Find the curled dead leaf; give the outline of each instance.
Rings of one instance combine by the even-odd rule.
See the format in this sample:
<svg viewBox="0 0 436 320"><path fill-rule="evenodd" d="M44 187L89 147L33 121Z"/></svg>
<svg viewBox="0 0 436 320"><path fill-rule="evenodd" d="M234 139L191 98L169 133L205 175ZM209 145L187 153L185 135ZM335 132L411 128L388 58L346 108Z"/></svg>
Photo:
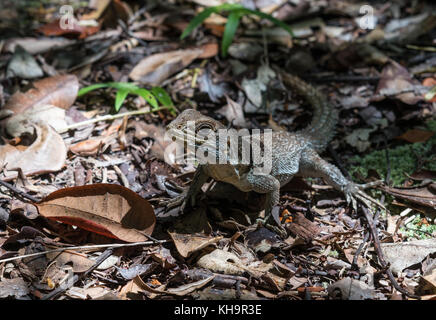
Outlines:
<svg viewBox="0 0 436 320"><path fill-rule="evenodd" d="M170 76L186 67L196 58L208 58L217 54L218 48L216 44L207 44L198 48L173 51L155 54L146 57L139 62L132 70L129 75L130 78L136 81L140 81L142 83L155 86L160 84Z"/></svg>
<svg viewBox="0 0 436 320"><path fill-rule="evenodd" d="M95 184L82 186L67 188L56 191L52 193L40 202L35 204L40 214L45 217L80 227L80 228L112 238L122 240L128 242L138 242L148 240L147 235L152 235L156 220L153 208L148 201L144 199L129 189L119 185L111 184Z"/></svg>
<svg viewBox="0 0 436 320"><path fill-rule="evenodd" d="M61 136L50 126L42 123L43 124L32 124L36 138L30 146L5 144L0 146L0 167L4 169L0 177L7 181L17 177L17 171L11 171L20 168L26 176L31 175L58 171L63 167L66 159L67 150L64 142Z"/></svg>
<svg viewBox="0 0 436 320"><path fill-rule="evenodd" d="M21 113L25 110L31 107L42 106L47 104L56 106L61 108L66 109L72 105L76 99L79 87L78 78L74 75L61 75L43 79L33 83L34 88L30 89L24 93L20 92L15 93L9 100L4 107L4 109L10 110L17 114Z"/></svg>

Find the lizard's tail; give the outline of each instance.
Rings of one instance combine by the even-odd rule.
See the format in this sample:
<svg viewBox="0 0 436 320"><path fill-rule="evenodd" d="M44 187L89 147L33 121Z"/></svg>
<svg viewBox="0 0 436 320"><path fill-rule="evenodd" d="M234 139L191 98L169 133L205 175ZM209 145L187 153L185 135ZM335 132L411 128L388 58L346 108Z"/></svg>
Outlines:
<svg viewBox="0 0 436 320"><path fill-rule="evenodd" d="M309 142L315 150L319 152L325 149L335 133L335 129L338 119L338 111L327 99L323 94L307 83L298 77L284 72L280 72L283 82L290 87L296 89L297 93L305 98L310 105L314 108L314 112L312 121L308 127L298 132L299 133L309 138Z"/></svg>

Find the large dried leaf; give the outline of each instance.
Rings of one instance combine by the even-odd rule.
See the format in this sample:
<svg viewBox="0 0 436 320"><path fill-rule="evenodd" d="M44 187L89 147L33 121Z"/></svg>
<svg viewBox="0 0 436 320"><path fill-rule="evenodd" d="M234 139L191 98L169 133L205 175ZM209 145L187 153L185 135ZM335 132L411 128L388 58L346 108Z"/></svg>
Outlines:
<svg viewBox="0 0 436 320"><path fill-rule="evenodd" d="M38 31L42 33L46 36L68 36L73 37L75 36L81 39L85 38L90 35L94 34L100 30L100 26L81 26L78 21L74 20L69 28L62 28L60 19L57 19L40 27Z"/></svg>
<svg viewBox="0 0 436 320"><path fill-rule="evenodd" d="M3 52L7 52L12 53L14 52L17 45L22 46L25 50L31 54L40 54L48 51L54 48L71 45L75 41L64 38L58 37L54 38L44 37L33 38L27 37L21 37L19 38L12 38L7 40L3 48Z"/></svg>
<svg viewBox="0 0 436 320"><path fill-rule="evenodd" d="M216 237L198 234L181 234L174 232L168 232L174 242L177 250L182 257L186 258L193 253L218 242L224 237L220 236Z"/></svg>
<svg viewBox="0 0 436 320"><path fill-rule="evenodd" d="M69 108L75 101L78 91L79 85L77 77L74 75L61 75L43 79L33 83L34 88L30 89L24 93L18 92L12 96L4 107L4 109L10 110L17 114L22 112L30 107L41 106L49 104L65 109Z"/></svg>
<svg viewBox="0 0 436 320"><path fill-rule="evenodd" d="M436 209L436 193L432 190L435 190L435 185L433 182L432 184L425 186L413 188L399 188L385 187L381 187L384 191L398 198L402 199L428 207Z"/></svg>
<svg viewBox="0 0 436 320"><path fill-rule="evenodd" d="M159 85L170 76L186 67L188 65L202 53L202 49L187 49L155 54L142 59L132 70L129 75L131 79L150 85Z"/></svg>
<svg viewBox="0 0 436 320"><path fill-rule="evenodd" d="M328 290L329 294L333 299L352 300L358 300L375 299L375 294L374 289L369 286L365 283L361 281L353 279L348 277L340 280L328 286Z"/></svg>
<svg viewBox="0 0 436 320"><path fill-rule="evenodd" d="M40 214L48 218L77 226L83 229L103 235L111 238L118 239L128 242L134 242L145 241L148 239L146 235L152 235L156 220L153 208L148 201L142 198L134 192L127 188L113 184L94 184L89 185L62 189L52 193L36 205Z"/></svg>
<svg viewBox="0 0 436 320"><path fill-rule="evenodd" d="M72 264L73 272L79 272L79 273L87 271L95 262L85 257L74 252L73 253L69 252L61 252L63 253L55 252L51 252L46 254L47 258L51 260L56 260L57 266L60 268L67 264Z"/></svg>
<svg viewBox="0 0 436 320"><path fill-rule="evenodd" d="M30 146L15 146L10 144L0 145L0 167L4 169L1 175L1 179L10 180L17 176L17 171L9 171L19 168L23 171L24 175L32 175L58 171L63 167L66 159L67 150L64 142L61 136L50 126L42 123L43 124L33 124L36 138Z"/></svg>
<svg viewBox="0 0 436 320"><path fill-rule="evenodd" d="M383 69L381 77L376 90L376 96L372 99L375 101L383 100L386 97L394 96L397 99L407 104L412 105L416 104L418 101L422 100L422 97L415 95L414 90L416 82L406 68L395 62L392 62ZM413 92L406 92L411 91Z"/></svg>
<svg viewBox="0 0 436 320"><path fill-rule="evenodd" d="M179 50L162 53L154 54L143 59L133 68L129 75L131 79L142 82L142 83L155 86L159 85L170 76L186 67L196 58L206 58L215 55L217 51L215 49L216 45L207 44L202 47L193 49Z"/></svg>
<svg viewBox="0 0 436 320"><path fill-rule="evenodd" d="M39 106L33 106L25 110L24 112L16 114L11 117L7 119L6 126L6 130L8 134L14 137L20 136L25 132L29 132L29 128L31 128L33 123L45 122L55 129L57 132L61 133L65 132L68 125L65 118L65 110L61 108L51 105L41 105Z"/></svg>
<svg viewBox="0 0 436 320"><path fill-rule="evenodd" d="M432 238L432 239L419 240L407 242L397 243L382 243L381 248L386 260L390 263L390 267L395 274L399 273L404 269L414 264L421 262L428 255L436 252L436 239Z"/></svg>

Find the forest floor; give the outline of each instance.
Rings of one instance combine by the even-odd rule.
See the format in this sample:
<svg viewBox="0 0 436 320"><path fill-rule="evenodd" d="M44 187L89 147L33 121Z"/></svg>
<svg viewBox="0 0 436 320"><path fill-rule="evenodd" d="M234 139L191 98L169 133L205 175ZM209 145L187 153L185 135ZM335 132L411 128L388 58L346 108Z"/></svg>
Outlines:
<svg viewBox="0 0 436 320"><path fill-rule="evenodd" d="M371 1L371 6L352 0L241 1L241 5L256 11L250 13L235 6L214 13L201 22L197 15L209 5L222 5L224 1L129 1L125 0L81 1L5 1L0 6L0 299L279 299L283 300L370 299L381 300L436 299L436 9L433 1ZM272 209L287 232L285 236L255 223L263 213L264 194L242 192L223 183L208 180L195 206L182 213L179 206L169 209L163 204L189 187L196 165L177 161L164 129L182 110L193 108L222 122L227 127L297 131L311 123L312 107L282 83L273 66L289 74L295 74L321 91L340 113L335 137L321 157L338 166L349 179L361 183L382 179L385 184L367 191L388 209L353 210L343 195L318 178L296 178L281 189L279 206ZM180 37L191 22L199 22L185 38ZM292 34L270 16L287 24ZM260 19L259 11L269 16Z"/></svg>

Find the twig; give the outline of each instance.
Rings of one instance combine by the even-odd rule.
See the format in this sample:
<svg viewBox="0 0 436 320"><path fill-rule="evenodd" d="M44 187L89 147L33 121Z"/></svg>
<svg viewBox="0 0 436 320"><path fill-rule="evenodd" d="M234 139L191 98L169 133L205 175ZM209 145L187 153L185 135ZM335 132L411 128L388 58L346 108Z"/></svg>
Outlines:
<svg viewBox="0 0 436 320"><path fill-rule="evenodd" d="M143 245L148 245L156 243L156 242L160 244L168 242L168 240L157 240L151 237L149 237L155 240L150 241L130 243L120 244L104 244L98 245L78 246L74 246L62 248L59 248L51 250L18 256L9 258L1 259L0 263L16 260L24 258L39 256L44 255L48 253L61 252L69 250L88 250L104 248L112 248L127 247Z"/></svg>
<svg viewBox="0 0 436 320"><path fill-rule="evenodd" d="M357 260L359 255L363 248L364 244L368 241L370 236L370 232L367 231L364 236L364 238L362 242L357 249L353 259L352 265L352 269L354 268L356 271L357 269ZM380 210L377 210L373 220L374 220L375 224L377 224L379 215L380 214ZM384 194L381 199L382 204L384 201Z"/></svg>
<svg viewBox="0 0 436 320"><path fill-rule="evenodd" d="M363 248L365 244L369 239L370 233L368 232L366 232L362 241L362 242L359 246L355 253L351 266L352 271L353 270L357 270L358 268L357 262L358 258L359 255Z"/></svg>
<svg viewBox="0 0 436 320"><path fill-rule="evenodd" d="M388 263L384 259L383 253L381 249L380 241L378 237L377 230L375 226L374 221L369 211L365 206L361 206L368 224L372 238L373 238L374 247L376 251L379 262L382 267L385 271L391 282L393 287L398 291L403 294L412 298L420 299L420 297L412 294L406 291L406 290L399 286L390 269Z"/></svg>
<svg viewBox="0 0 436 320"><path fill-rule="evenodd" d="M39 200L18 189L12 185L4 181L0 180L0 185L1 185L7 188L13 192L15 194L20 197L24 198L33 202L38 202Z"/></svg>
<svg viewBox="0 0 436 320"><path fill-rule="evenodd" d="M144 114L152 113L157 111L166 110L170 108L168 107L160 107L154 109L144 108L134 111L126 112L113 115L107 115L95 118L95 119L86 120L78 123L75 123L64 128L64 130L59 133L67 132L65 131L76 129L80 127L95 123L102 121L112 120L123 117L128 116Z"/></svg>
<svg viewBox="0 0 436 320"><path fill-rule="evenodd" d="M310 75L306 77L303 79L308 80L316 82L361 82L359 81L375 82L379 81L380 77L378 76L364 76L356 75L324 76L316 76Z"/></svg>

